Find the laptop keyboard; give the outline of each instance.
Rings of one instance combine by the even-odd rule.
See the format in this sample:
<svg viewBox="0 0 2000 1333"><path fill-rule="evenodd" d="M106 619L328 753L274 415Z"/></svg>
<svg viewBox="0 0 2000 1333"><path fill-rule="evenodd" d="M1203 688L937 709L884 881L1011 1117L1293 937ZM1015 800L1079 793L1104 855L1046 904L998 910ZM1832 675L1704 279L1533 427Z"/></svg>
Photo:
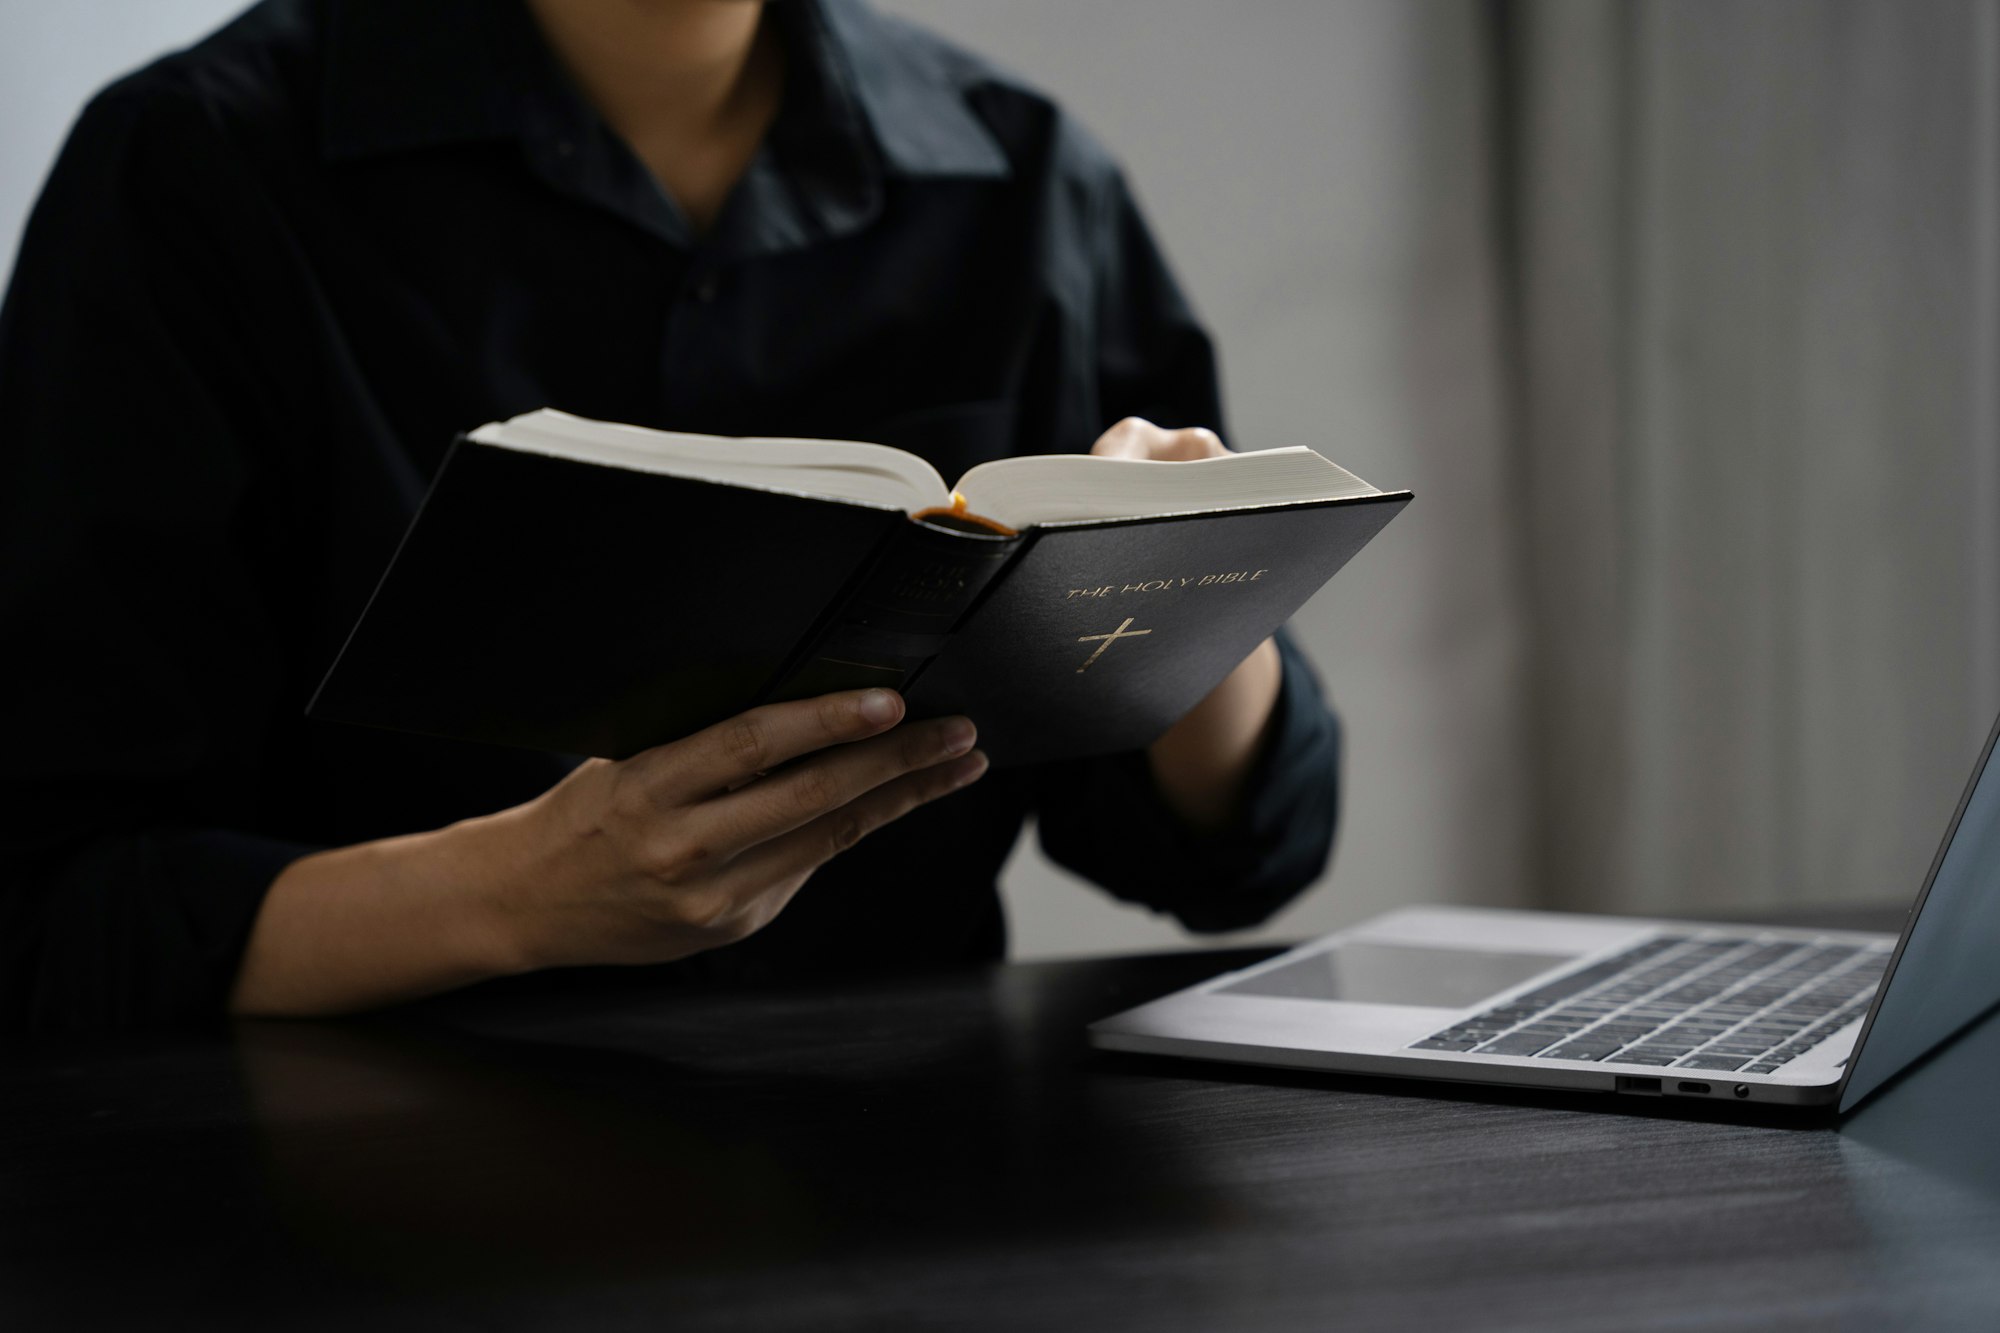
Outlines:
<svg viewBox="0 0 2000 1333"><path fill-rule="evenodd" d="M1563 976L1412 1044L1412 1049L1753 1073L1771 1073L1865 1013L1888 960L1888 945L1818 944L1801 941L1663 934L1600 962Z"/></svg>

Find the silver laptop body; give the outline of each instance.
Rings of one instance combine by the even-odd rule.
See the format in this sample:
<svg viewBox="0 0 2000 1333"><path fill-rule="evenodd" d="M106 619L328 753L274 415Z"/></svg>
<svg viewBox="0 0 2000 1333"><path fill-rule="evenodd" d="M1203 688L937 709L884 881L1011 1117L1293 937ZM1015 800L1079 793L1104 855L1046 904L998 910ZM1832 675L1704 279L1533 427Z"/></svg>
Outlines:
<svg viewBox="0 0 2000 1333"><path fill-rule="evenodd" d="M1361 1074L1847 1110L1897 1073L2000 1002L2000 766L1993 765L1996 722L1899 936L1441 906L1396 911L1095 1023L1090 1041L1104 1049Z"/></svg>

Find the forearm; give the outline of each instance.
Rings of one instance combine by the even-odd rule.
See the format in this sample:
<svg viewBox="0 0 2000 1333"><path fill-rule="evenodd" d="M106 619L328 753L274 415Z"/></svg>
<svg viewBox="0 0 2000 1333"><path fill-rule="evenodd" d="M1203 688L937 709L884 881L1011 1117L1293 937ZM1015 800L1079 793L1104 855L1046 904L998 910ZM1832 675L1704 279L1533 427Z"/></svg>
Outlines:
<svg viewBox="0 0 2000 1333"><path fill-rule="evenodd" d="M1244 785L1265 740L1282 682L1282 664L1275 640L1266 640L1197 706L1150 747L1148 757L1154 780L1163 800L1174 813L1196 830L1211 831L1225 827L1238 811Z"/></svg>
<svg viewBox="0 0 2000 1333"><path fill-rule="evenodd" d="M274 880L256 919L230 1000L230 1011L241 1015L300 1016L346 1013L407 1000L526 969L525 959L509 926L508 829L518 810L434 830L331 850L297 860Z"/></svg>
<svg viewBox="0 0 2000 1333"><path fill-rule="evenodd" d="M956 716L899 726L904 710L897 695L868 689L761 707L623 761L588 760L532 802L440 830L359 845L298 859L272 882L253 927L229 1006L240 1015L330 1015L378 1006L537 967L660 963L737 942L767 925L820 865L873 830L976 780L986 767L970 720Z"/></svg>

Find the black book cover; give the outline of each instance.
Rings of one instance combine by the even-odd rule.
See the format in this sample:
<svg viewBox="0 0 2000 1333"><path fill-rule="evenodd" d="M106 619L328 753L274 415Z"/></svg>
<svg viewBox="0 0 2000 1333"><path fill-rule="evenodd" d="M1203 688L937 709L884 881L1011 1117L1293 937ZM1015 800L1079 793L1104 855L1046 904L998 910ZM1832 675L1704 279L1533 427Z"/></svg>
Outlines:
<svg viewBox="0 0 2000 1333"><path fill-rule="evenodd" d="M906 692L912 716L967 713L996 764L1134 749L1158 737L1284 621L1409 501L1408 492L1194 515L1035 527L1014 538L949 529L885 509L638 471L459 441L378 588L307 711L320 718L575 754L622 757L686 735L760 703L879 683Z"/></svg>
<svg viewBox="0 0 2000 1333"><path fill-rule="evenodd" d="M1411 497L1404 493L1280 507L1035 529L988 594L908 690L914 715L968 714L980 727L982 745L996 762L1017 762L1141 748L1183 716L1332 577Z"/></svg>

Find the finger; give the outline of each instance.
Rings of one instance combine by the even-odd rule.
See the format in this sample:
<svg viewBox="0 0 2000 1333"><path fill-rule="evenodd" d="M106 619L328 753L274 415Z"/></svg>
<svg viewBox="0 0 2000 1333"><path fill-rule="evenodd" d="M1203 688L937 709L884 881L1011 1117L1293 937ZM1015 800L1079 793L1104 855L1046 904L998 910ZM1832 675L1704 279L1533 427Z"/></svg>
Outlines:
<svg viewBox="0 0 2000 1333"><path fill-rule="evenodd" d="M1153 441L1164 432L1151 422L1139 417L1125 417L1105 431L1092 446L1090 452L1096 456L1142 458L1150 457Z"/></svg>
<svg viewBox="0 0 2000 1333"><path fill-rule="evenodd" d="M692 802L739 784L808 753L877 735L900 722L905 708L899 696L885 689L843 692L751 709L684 739L645 752L629 761L654 800L671 804Z"/></svg>
<svg viewBox="0 0 2000 1333"><path fill-rule="evenodd" d="M1091 453L1100 456L1146 459L1156 461L1184 461L1225 456L1230 452L1215 432L1205 427L1168 430L1142 418L1128 417L1117 423L1094 443Z"/></svg>
<svg viewBox="0 0 2000 1333"><path fill-rule="evenodd" d="M1230 451L1225 448L1216 432L1203 427L1160 431L1147 443L1150 451L1147 456L1160 461L1190 461L1227 455Z"/></svg>
<svg viewBox="0 0 2000 1333"><path fill-rule="evenodd" d="M976 730L967 718L955 717L906 725L891 733L814 756L737 791L719 796L686 813L692 836L721 855L731 856L789 833L850 803L879 786L968 753L976 739Z"/></svg>
<svg viewBox="0 0 2000 1333"><path fill-rule="evenodd" d="M738 858L728 871L729 878L748 877L748 882L798 883L838 853L850 849L868 835L916 809L977 781L988 769L984 752L974 752L896 779Z"/></svg>
<svg viewBox="0 0 2000 1333"><path fill-rule="evenodd" d="M1196 427L1170 432L1169 457L1188 460L1226 456L1230 453L1217 433L1205 427Z"/></svg>

